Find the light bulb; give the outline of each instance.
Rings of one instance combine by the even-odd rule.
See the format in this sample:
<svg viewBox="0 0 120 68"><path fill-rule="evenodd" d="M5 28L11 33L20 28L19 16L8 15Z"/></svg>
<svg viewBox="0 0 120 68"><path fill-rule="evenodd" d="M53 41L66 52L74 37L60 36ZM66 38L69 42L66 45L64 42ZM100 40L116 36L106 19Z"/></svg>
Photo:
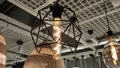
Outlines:
<svg viewBox="0 0 120 68"><path fill-rule="evenodd" d="M115 65L117 64L117 59L118 61L117 53L114 45L115 41L114 43L114 38L115 37L111 36L109 38L109 44L111 47L111 55L113 60L112 60Z"/></svg>
<svg viewBox="0 0 120 68"><path fill-rule="evenodd" d="M111 43L111 54L113 59L113 63L116 65L118 60L117 53L115 48L114 43L111 42L110 45Z"/></svg>
<svg viewBox="0 0 120 68"><path fill-rule="evenodd" d="M53 56L56 60L60 59L61 55L61 45L62 47L61 40L61 31L62 33L61 28L61 22L59 17L55 17L54 19L53 26L53 34L54 42L53 46L54 56Z"/></svg>
<svg viewBox="0 0 120 68"><path fill-rule="evenodd" d="M112 36L110 36L108 40L109 41L107 45L104 46L103 53L103 58L105 63L108 68L119 68L120 64L120 58L119 60L120 54L120 44L114 41L114 37Z"/></svg>

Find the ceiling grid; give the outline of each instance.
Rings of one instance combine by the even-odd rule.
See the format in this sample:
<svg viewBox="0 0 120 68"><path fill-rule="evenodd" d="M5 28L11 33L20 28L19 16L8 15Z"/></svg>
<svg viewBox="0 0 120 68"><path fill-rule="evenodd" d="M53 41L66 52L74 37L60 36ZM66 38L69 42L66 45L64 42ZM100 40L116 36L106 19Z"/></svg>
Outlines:
<svg viewBox="0 0 120 68"><path fill-rule="evenodd" d="M90 40L90 36L91 37L88 33L89 32L87 31L92 29L94 32L92 36L94 38L102 37L104 33L106 33L108 30L108 28L106 20L105 11L105 7L103 1L104 0L60 0L60 4L64 6L69 7L76 12L76 14L78 18L81 29L83 33L82 38L81 38L83 41ZM115 33L118 32L120 32L120 6L114 7L111 1L112 0L106 0L106 4L109 20L111 28ZM7 39L6 38L7 44L7 45L11 45L6 47L8 47L8 49L13 47L17 45L16 42L16 40L21 40L19 39L24 40L22 41L26 43L29 42L28 44L25 44L25 46L26 48L29 44L29 46L33 46L32 42L30 42L31 40L32 39L28 36L23 34L21 34L15 31L10 29L6 29L3 33ZM12 0L15 1L23 5L23 6L28 8L31 12L31 14L33 10L35 15L37 11L36 11L39 7L43 5L48 1L50 0ZM48 9L44 11L42 11L42 13L43 15L50 10ZM70 12L67 12L67 14L70 14ZM2 28L0 25L0 29ZM67 17L62 16L65 18ZM18 4L17 6L19 6ZM80 44L79 46L81 46ZM28 47L27 49L29 49ZM51 22L50 23L51 25Z"/></svg>

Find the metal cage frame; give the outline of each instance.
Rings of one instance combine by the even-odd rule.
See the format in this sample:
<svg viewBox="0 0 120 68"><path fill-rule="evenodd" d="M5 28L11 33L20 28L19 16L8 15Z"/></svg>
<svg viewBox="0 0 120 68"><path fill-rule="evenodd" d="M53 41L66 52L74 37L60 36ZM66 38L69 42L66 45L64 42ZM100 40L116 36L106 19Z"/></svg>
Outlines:
<svg viewBox="0 0 120 68"><path fill-rule="evenodd" d="M75 13L72 9L68 8L69 7L62 6L57 2L57 3L53 4L55 5L50 5L38 11L37 15L32 27L30 32L31 34L32 39L35 46L36 47L41 46L45 44L51 44L56 43L52 41L54 41L54 39L50 31L47 27L48 21L55 21L57 20L49 19L44 19L49 16L52 11L53 10L50 10L44 15L40 12L44 11L45 11L45 10L55 6L58 5L62 7L63 8L63 12L64 14L67 18L68 19L64 19L58 20L56 21L68 22L70 22L62 25L62 26L67 25L64 30L61 36L62 39L63 37L63 36L66 32L68 29L70 33L71 28L72 30L74 40L75 39L74 43L75 41L74 46L75 50L74 48L74 50L75 52L79 44L82 33L79 23L79 22ZM49 38L47 37L46 37L39 35L40 31L44 29L45 27L48 33L48 37L49 36L53 39L51 40L47 39ZM74 51L70 48L73 47L73 46L72 46L66 42L62 42L61 44L66 45L68 45L71 50L72 51ZM44 40L43 41L43 43L38 45L38 39ZM69 16L67 13L67 11L71 12L72 16ZM38 34L34 33L34 30L37 28L38 28L37 33ZM79 34L75 32L76 30L80 33ZM40 50L36 49L38 53L39 51L40 53ZM50 42L46 42L49 40ZM37 39L34 38L35 36L36 38Z"/></svg>

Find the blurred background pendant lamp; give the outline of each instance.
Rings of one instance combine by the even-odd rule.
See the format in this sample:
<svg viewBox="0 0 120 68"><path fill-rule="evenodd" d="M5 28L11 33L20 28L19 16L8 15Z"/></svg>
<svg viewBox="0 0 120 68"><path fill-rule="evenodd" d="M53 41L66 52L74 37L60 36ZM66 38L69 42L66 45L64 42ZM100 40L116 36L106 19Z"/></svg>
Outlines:
<svg viewBox="0 0 120 68"><path fill-rule="evenodd" d="M6 48L6 44L4 36L0 33L0 68L6 68L6 51L7 53Z"/></svg>
<svg viewBox="0 0 120 68"><path fill-rule="evenodd" d="M110 23L108 19L107 13L106 2L104 1L105 6L106 20L107 18L108 28L108 33L107 31L108 39L108 44L105 45L103 49L103 59L105 63L108 68L120 68L120 45L115 39L115 37L113 33L110 29Z"/></svg>
<svg viewBox="0 0 120 68"><path fill-rule="evenodd" d="M41 49L41 46L37 47L37 48L42 50L38 53L37 51L36 53L36 48L34 48L29 56L26 61L23 68L65 68L64 63L65 62L61 59L57 59L59 60L54 59L52 55L54 54L52 50L50 49L48 45L50 44L45 45L47 44L44 44L44 47L43 45Z"/></svg>
<svg viewBox="0 0 120 68"><path fill-rule="evenodd" d="M63 6L59 4L59 0L58 0L53 4L46 6L48 7L44 7L44 8L39 10L37 15L36 18L35 22L33 24L31 31L31 36L33 41L36 48L36 51L39 52L39 48L36 47L40 44L42 44L39 42L43 42L46 41L46 43L51 43L53 52L54 52L53 57L54 59L59 60L61 56L61 49L63 45L71 47L73 47L76 49L74 50L75 52L77 48L82 34L76 15L74 11L68 7ZM69 13L71 14L68 14Z"/></svg>

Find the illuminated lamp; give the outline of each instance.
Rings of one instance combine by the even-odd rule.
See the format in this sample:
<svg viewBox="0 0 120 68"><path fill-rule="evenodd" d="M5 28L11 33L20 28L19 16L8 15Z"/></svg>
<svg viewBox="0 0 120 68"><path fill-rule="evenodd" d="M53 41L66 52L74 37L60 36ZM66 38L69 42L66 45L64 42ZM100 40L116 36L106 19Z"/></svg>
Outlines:
<svg viewBox="0 0 120 68"><path fill-rule="evenodd" d="M119 68L120 66L120 58L119 60L120 54L120 44L119 43L115 41L113 34L112 36L112 31L108 31L109 38L108 39L108 44L105 45L103 49L103 59L105 63L108 68Z"/></svg>
<svg viewBox="0 0 120 68"><path fill-rule="evenodd" d="M48 6L43 8L38 11L35 21L33 24L31 31L30 31L32 39L34 44L37 52L39 52L39 48L36 48L41 43L40 41L44 42L45 40L47 43L51 43L53 53L52 55L54 59L59 60L61 57L61 49L63 45L68 46L69 46L70 50L72 46L73 48L74 46L74 50L75 52L79 44L80 40L82 34L81 29L79 25L79 23L77 19L76 15L74 11L68 7L67 7L60 5L58 0L53 4L49 5ZM43 46L42 44L41 46ZM71 14L68 14L69 13Z"/></svg>
<svg viewBox="0 0 120 68"><path fill-rule="evenodd" d="M65 62L61 59L55 60L52 55L54 54L52 50L50 49L48 45L50 44L48 44L46 45L45 43L44 46L43 45L41 49L41 46L37 47L37 48L41 50L41 51L38 52L40 53L36 52L36 48L33 49L31 53L28 57L25 63L23 68L65 68L64 63Z"/></svg>
<svg viewBox="0 0 120 68"><path fill-rule="evenodd" d="M4 36L0 33L0 68L6 68L6 44Z"/></svg>

